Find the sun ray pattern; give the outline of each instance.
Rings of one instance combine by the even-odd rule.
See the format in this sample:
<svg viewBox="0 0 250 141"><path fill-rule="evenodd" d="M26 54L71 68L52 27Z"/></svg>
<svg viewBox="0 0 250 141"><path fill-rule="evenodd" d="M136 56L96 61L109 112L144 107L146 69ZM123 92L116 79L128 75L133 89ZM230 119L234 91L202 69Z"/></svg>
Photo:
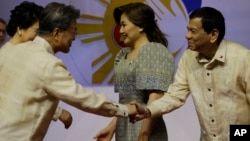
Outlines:
<svg viewBox="0 0 250 141"><path fill-rule="evenodd" d="M113 17L113 11L115 7L132 2L144 2L154 7L156 11L156 16L159 21L163 20L165 12L162 8L167 9L170 14L174 16L174 10L171 6L171 0L128 0L124 1L120 0L114 0L110 1L105 0L101 0L97 1L101 4L107 5L107 8L104 14L104 17L94 16L96 15L82 14L77 27L78 29L78 35L94 35L92 36L88 36L80 40L82 43L86 44L99 41L104 40L109 50L104 52L100 56L96 58L92 61L91 66L93 71L92 78L92 84L101 84L104 82L108 82L109 84L113 83L113 64L115 56L119 50L123 47L120 43L119 39L120 39L119 27L115 23ZM178 0L175 0L179 8L184 14L184 9ZM174 56L180 53L180 48L173 53ZM83 20L92 21L90 23ZM159 3L162 5L159 7Z"/></svg>

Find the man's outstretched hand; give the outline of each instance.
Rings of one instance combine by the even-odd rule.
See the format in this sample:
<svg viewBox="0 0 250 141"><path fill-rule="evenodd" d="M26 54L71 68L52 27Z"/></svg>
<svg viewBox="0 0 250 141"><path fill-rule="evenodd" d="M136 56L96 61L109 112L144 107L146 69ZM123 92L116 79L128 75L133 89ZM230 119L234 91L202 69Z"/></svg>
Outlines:
<svg viewBox="0 0 250 141"><path fill-rule="evenodd" d="M130 114L129 116L131 124L132 123L134 123L145 118L149 118L151 116L151 112L144 106L136 102L131 102L128 104L133 105L134 105L136 109L136 114Z"/></svg>

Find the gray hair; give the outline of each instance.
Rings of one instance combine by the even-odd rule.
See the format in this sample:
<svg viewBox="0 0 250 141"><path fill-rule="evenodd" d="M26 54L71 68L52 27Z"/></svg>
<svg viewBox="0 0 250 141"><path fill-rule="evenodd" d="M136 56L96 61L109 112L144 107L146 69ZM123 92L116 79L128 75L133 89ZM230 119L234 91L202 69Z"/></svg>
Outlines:
<svg viewBox="0 0 250 141"><path fill-rule="evenodd" d="M39 21L39 35L44 35L49 34L56 28L58 28L63 31L67 30L73 20L75 20L80 17L80 10L78 9L76 9L71 5L66 6L65 4L55 2L51 2L53 3L50 3L43 9L40 20Z"/></svg>

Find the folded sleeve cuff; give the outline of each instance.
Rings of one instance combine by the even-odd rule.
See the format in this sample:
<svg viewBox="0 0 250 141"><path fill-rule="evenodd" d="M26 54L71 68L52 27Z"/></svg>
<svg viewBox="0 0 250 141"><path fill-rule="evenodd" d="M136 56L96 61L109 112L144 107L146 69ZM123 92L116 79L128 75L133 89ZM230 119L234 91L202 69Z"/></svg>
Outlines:
<svg viewBox="0 0 250 141"><path fill-rule="evenodd" d="M62 114L62 108L58 107L57 108L53 116L53 121L57 121Z"/></svg>
<svg viewBox="0 0 250 141"><path fill-rule="evenodd" d="M147 107L149 110L151 114L151 117L160 116L162 115L162 112L160 108L153 103L147 106Z"/></svg>
<svg viewBox="0 0 250 141"><path fill-rule="evenodd" d="M128 117L128 107L127 106L122 104L118 104L118 108L119 107L117 111L116 116L121 117Z"/></svg>

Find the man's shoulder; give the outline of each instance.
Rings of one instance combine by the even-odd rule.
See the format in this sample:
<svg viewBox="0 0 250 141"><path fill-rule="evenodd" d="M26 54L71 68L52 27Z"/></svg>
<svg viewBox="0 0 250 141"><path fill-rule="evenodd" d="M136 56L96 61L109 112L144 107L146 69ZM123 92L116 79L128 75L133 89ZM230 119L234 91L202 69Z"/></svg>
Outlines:
<svg viewBox="0 0 250 141"><path fill-rule="evenodd" d="M225 46L226 46L227 50L228 50L227 53L238 54L238 55L240 54L244 54L249 52L250 50L245 46L239 43L233 41L225 40L223 41Z"/></svg>
<svg viewBox="0 0 250 141"><path fill-rule="evenodd" d="M34 62L36 60L40 61L42 57L42 60L47 61L45 60L52 61L56 61L58 60L56 56L52 53L49 52L44 45L33 41L26 41L28 42L21 43L15 46L14 47L16 51L14 52L18 52L29 57L33 58Z"/></svg>
<svg viewBox="0 0 250 141"><path fill-rule="evenodd" d="M14 46L21 47L19 46L26 47L36 46L40 46L40 45L32 41L25 41L27 42L20 43Z"/></svg>
<svg viewBox="0 0 250 141"><path fill-rule="evenodd" d="M222 43L225 43L223 44L230 48L236 48L245 50L249 50L247 47L242 44L239 43L234 41L227 40L223 40Z"/></svg>

